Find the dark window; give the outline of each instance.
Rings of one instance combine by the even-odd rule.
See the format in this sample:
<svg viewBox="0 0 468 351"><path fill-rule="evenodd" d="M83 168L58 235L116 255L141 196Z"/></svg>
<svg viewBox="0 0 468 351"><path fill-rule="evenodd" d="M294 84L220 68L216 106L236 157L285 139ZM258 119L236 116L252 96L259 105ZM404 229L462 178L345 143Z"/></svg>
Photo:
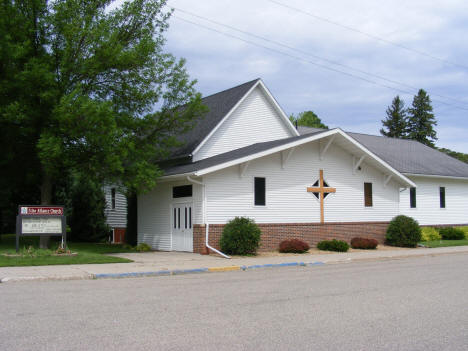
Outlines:
<svg viewBox="0 0 468 351"><path fill-rule="evenodd" d="M181 218L180 213L180 208L177 209L178 217L177 215L178 219L177 229L180 229L181 228L180 223L180 216Z"/></svg>
<svg viewBox="0 0 468 351"><path fill-rule="evenodd" d="M320 199L320 193L318 192L313 192L313 195L318 199ZM313 185L313 187L319 187L320 183L318 179ZM329 187L328 183L325 180L323 183L324 187ZM331 193L324 193L324 199Z"/></svg>
<svg viewBox="0 0 468 351"><path fill-rule="evenodd" d="M173 198L192 197L192 185L186 185L182 186L179 186L173 187Z"/></svg>
<svg viewBox="0 0 468 351"><path fill-rule="evenodd" d="M185 207L185 220L184 225L186 230L188 225L187 211L187 207Z"/></svg>
<svg viewBox="0 0 468 351"><path fill-rule="evenodd" d="M364 197L365 207L372 207L373 205L373 198L372 187L372 183L364 183Z"/></svg>
<svg viewBox="0 0 468 351"><path fill-rule="evenodd" d="M440 208L444 208L446 207L445 194L445 187L440 187Z"/></svg>
<svg viewBox="0 0 468 351"><path fill-rule="evenodd" d="M116 207L116 190L117 189L113 188L111 190L111 209L115 209Z"/></svg>
<svg viewBox="0 0 468 351"><path fill-rule="evenodd" d="M189 207L189 229L193 228L192 227L192 209L193 208Z"/></svg>
<svg viewBox="0 0 468 351"><path fill-rule="evenodd" d="M174 224L174 229L178 228L177 227L177 217L176 213L177 211L175 207L174 210L174 216L173 214L174 220L173 218Z"/></svg>
<svg viewBox="0 0 468 351"><path fill-rule="evenodd" d="M254 180L254 192L255 196L254 203L257 206L265 206L266 202L266 190L265 186L266 182L265 178L255 177Z"/></svg>
<svg viewBox="0 0 468 351"><path fill-rule="evenodd" d="M410 207L412 208L416 208L416 189L415 187L411 187L410 190Z"/></svg>

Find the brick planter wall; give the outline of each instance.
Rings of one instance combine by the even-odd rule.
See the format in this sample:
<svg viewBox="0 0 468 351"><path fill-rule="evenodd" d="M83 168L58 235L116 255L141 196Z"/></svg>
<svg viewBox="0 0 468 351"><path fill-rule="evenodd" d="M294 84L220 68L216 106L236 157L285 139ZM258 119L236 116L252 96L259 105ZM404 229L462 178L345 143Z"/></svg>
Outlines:
<svg viewBox="0 0 468 351"><path fill-rule="evenodd" d="M358 236L362 237L375 238L381 245L384 241L386 232L389 222L342 222L338 223L328 223L324 224L316 223L288 223L258 224L262 232L260 251L270 251L277 250L280 242L283 240L291 238L299 238L306 242L313 248L320 240L337 239L346 241L349 243L351 239ZM205 249L205 225L193 225L193 250L197 253L204 253ZM219 241L225 224L211 224L209 227L209 245L220 250Z"/></svg>

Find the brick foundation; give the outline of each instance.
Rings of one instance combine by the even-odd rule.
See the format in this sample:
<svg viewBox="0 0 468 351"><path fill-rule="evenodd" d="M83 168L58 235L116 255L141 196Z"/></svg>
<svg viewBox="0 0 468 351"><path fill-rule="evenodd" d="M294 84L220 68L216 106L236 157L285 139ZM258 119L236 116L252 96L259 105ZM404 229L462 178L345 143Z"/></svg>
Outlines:
<svg viewBox="0 0 468 351"><path fill-rule="evenodd" d="M358 236L377 239L380 244L384 242L386 232L389 222L342 222L338 223L328 223L324 224L316 223L288 223L258 224L262 232L261 243L259 251L273 251L278 249L279 243L283 240L291 238L297 238L306 242L312 247L322 240L335 239L347 241L349 243L351 239ZM193 250L197 253L203 253L205 248L205 225L193 225ZM209 227L209 245L220 250L219 241L225 224L211 224Z"/></svg>

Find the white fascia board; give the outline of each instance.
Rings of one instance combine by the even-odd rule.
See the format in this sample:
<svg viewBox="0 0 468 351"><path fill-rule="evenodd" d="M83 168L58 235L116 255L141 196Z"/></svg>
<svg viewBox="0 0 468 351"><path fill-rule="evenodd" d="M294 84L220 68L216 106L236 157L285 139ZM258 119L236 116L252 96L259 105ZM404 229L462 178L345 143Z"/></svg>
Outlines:
<svg viewBox="0 0 468 351"><path fill-rule="evenodd" d="M402 173L403 175L413 177L433 178L448 179L457 180L468 181L468 177L460 177L452 176L434 175L421 174L409 173Z"/></svg>
<svg viewBox="0 0 468 351"><path fill-rule="evenodd" d="M164 176L164 175L159 178L158 177L158 182L164 182L181 180L185 180L187 177L188 176L193 176L195 175L194 172L190 172L188 173L184 173L180 174L170 175Z"/></svg>
<svg viewBox="0 0 468 351"><path fill-rule="evenodd" d="M337 128L308 137L272 148L267 150L250 155L244 157L211 167L197 171L193 174L196 176L201 176L226 168L258 158L266 156L294 147L334 135L339 134L378 162L388 171L396 177L401 180L403 184L416 188L416 184L388 164L370 151L358 142L349 136L339 128Z"/></svg>
<svg viewBox="0 0 468 351"><path fill-rule="evenodd" d="M272 104L283 119L286 125L294 135L299 136L300 134L291 122L287 116L284 111L274 97L266 86L260 78L259 85L263 90Z"/></svg>
<svg viewBox="0 0 468 351"><path fill-rule="evenodd" d="M328 136L336 134L338 130L334 129L327 132L320 133L319 135L311 135L310 137L302 139L285 144L260 152L230 161L214 166L194 172L196 176L202 176L202 175L214 172L218 170L226 168L258 158L272 154L300 145Z"/></svg>
<svg viewBox="0 0 468 351"><path fill-rule="evenodd" d="M348 135L343 131L341 129L337 128L338 131L340 135L341 135L355 146L357 147L374 159L379 163L385 168L405 183L405 185L408 185L412 187L417 187L415 186L417 185L404 175L395 169L386 162L372 152L353 138Z"/></svg>
<svg viewBox="0 0 468 351"><path fill-rule="evenodd" d="M211 131L195 149L195 150L190 154L195 155L211 137L220 127L232 114L240 105L253 90L258 86L261 81L259 79L247 92L231 109L215 127Z"/></svg>

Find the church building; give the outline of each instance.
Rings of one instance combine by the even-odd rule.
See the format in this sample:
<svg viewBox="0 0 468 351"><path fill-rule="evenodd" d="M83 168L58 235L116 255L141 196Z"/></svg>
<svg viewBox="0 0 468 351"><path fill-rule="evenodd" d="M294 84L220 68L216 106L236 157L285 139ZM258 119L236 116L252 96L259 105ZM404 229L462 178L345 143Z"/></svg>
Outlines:
<svg viewBox="0 0 468 351"><path fill-rule="evenodd" d="M205 253L208 247L219 249L219 241L224 225L236 216L253 218L262 231L260 251L276 250L281 240L288 238L300 238L313 246L322 240L335 238L348 241L355 236L372 237L383 243L388 222L399 213L414 217L422 225L459 225L468 223L468 165L415 141L346 132L338 128L328 130L294 126L261 80L257 79L204 98L203 102L210 110L187 134L181 136L184 145L173 152L169 166L163 167L165 173L153 190L138 197L138 243L145 242L156 250Z"/></svg>

